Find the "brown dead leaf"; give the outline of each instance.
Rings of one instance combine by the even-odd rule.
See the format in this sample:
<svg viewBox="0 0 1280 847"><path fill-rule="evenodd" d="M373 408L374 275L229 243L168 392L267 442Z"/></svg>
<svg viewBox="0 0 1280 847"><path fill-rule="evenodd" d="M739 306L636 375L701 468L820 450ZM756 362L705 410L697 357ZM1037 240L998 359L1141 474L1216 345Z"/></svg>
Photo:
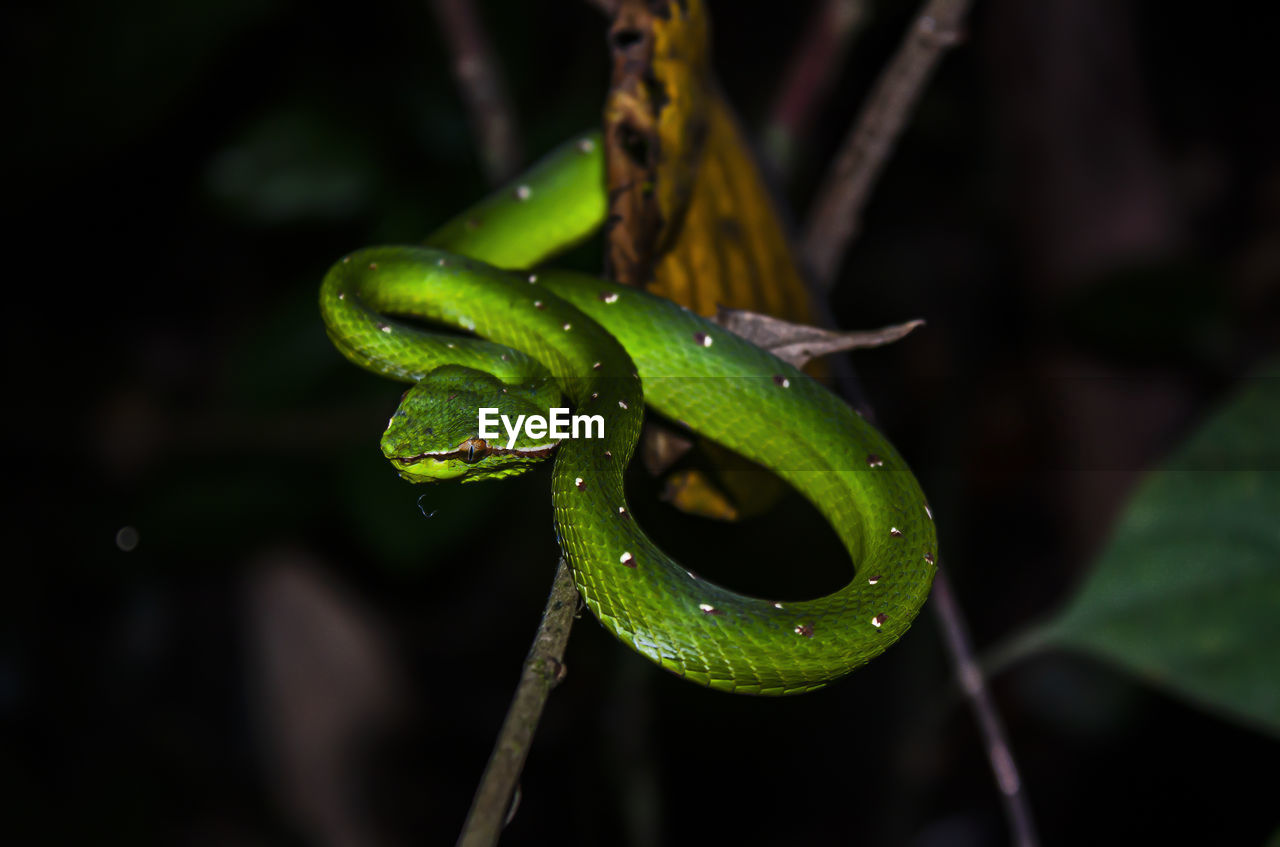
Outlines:
<svg viewBox="0 0 1280 847"><path fill-rule="evenodd" d="M690 437L655 421L650 421L645 428L641 453L646 470L651 476L658 476L667 471L694 447L694 442Z"/></svg>
<svg viewBox="0 0 1280 847"><path fill-rule="evenodd" d="M874 330L854 331L837 331L781 320L768 315L745 310L721 308L713 319L730 331L798 368L802 368L812 360L836 352L879 347L899 340L926 322L918 319Z"/></svg>
<svg viewBox="0 0 1280 847"><path fill-rule="evenodd" d="M813 320L809 294L759 169L729 107L711 76L707 18L701 1L623 0L611 29L613 84L605 110L610 219L607 228L607 274L624 283L642 286L710 317L718 305L752 310L795 321Z"/></svg>
<svg viewBox="0 0 1280 847"><path fill-rule="evenodd" d="M674 237L691 194L706 122L707 24L700 0L621 0L610 33L613 67L611 89L605 108L605 137L610 216L606 226L606 273L612 279L641 287L651 278L654 259Z"/></svg>
<svg viewBox="0 0 1280 847"><path fill-rule="evenodd" d="M808 323L817 318L810 296L768 190L743 135L710 70L709 25L702 0L620 0L610 33L613 62L612 88L605 107L605 151L609 196L609 218L606 224L606 273L613 279L650 290L710 317L722 306L769 314L790 321ZM667 494L683 510L724 519L759 510L757 502L740 509L745 501L771 501L778 488L754 474L750 481L732 480L740 491L727 495L700 470L689 470L670 482ZM648 440L643 454L650 465L668 467L672 451L659 449L666 442ZM735 488L717 463L719 483Z"/></svg>

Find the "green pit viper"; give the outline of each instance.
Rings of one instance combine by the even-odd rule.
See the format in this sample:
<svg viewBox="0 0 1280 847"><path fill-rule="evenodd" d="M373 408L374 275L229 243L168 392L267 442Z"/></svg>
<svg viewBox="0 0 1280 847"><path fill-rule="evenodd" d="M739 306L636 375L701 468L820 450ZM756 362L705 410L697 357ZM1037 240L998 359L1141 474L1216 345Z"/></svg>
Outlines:
<svg viewBox="0 0 1280 847"><path fill-rule="evenodd" d="M847 405L809 376L673 302L583 274L527 269L597 230L607 212L600 139L592 133L563 145L514 183L451 221L421 245L360 249L337 262L324 278L319 301L329 336L341 352L363 368L416 385L407 392L382 439L383 452L408 481L496 478L518 473L551 452L557 442L524 438L508 450L507 439L478 438L478 407L495 406L511 416L545 410L563 393L579 414L602 416L604 437L561 440L554 464L552 500L558 539L584 601L601 623L628 646L686 680L737 693L780 695L817 689L879 655L906 631L928 595L935 568L936 538L931 511L914 476L892 445ZM701 578L660 551L631 516L623 490L623 474L638 439L644 404L777 473L810 500L834 528L855 565L850 584L826 597L793 603L742 595ZM471 332L475 336L433 335L390 316L408 316Z"/></svg>

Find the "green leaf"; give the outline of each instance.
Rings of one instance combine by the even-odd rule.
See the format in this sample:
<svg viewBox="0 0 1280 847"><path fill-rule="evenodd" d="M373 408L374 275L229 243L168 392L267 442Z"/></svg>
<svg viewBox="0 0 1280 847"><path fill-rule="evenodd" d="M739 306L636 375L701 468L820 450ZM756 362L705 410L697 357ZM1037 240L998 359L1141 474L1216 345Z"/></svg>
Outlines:
<svg viewBox="0 0 1280 847"><path fill-rule="evenodd" d="M375 157L359 134L327 117L320 108L301 105L273 112L248 129L245 134L211 160L205 177L210 194L240 217L266 226L348 218L371 205L381 179Z"/></svg>
<svg viewBox="0 0 1280 847"><path fill-rule="evenodd" d="M1023 636L1007 656L1046 646L1059 646L1093 653L1182 698L1271 734L1280 736L1280 360L1272 362L1244 384L1242 390L1140 485L1091 574L1062 611L1042 627Z"/></svg>

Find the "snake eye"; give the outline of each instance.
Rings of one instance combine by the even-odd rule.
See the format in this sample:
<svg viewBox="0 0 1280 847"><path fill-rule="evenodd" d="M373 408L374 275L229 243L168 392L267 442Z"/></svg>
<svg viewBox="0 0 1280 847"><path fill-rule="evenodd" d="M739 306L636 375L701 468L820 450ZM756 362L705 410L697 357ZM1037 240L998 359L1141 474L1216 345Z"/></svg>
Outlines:
<svg viewBox="0 0 1280 847"><path fill-rule="evenodd" d="M473 463L484 457L488 451L488 446L485 440L477 438L468 439L467 445L467 451L466 455L462 460L468 464Z"/></svg>

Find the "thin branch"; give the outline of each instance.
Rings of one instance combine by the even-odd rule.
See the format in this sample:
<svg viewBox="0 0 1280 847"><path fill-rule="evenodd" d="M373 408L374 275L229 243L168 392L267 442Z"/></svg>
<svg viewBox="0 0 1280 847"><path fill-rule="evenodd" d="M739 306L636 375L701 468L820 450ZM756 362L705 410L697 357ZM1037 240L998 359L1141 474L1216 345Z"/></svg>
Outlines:
<svg viewBox="0 0 1280 847"><path fill-rule="evenodd" d="M802 244L802 254L817 286L828 291L833 285L840 262L858 229L862 212L873 187L928 78L945 51L959 40L960 29L972 0L927 0L886 69L882 72L824 180L824 187L811 208Z"/></svg>
<svg viewBox="0 0 1280 847"><path fill-rule="evenodd" d="M780 175L790 171L795 157L798 140L802 138L835 80L854 37L868 17L868 0L823 0L811 15L805 31L796 44L771 109L763 135L763 149L769 166Z"/></svg>
<svg viewBox="0 0 1280 847"><path fill-rule="evenodd" d="M862 209L931 73L945 50L956 43L971 0L927 0L898 50L877 81L869 99L849 133L825 181L825 189L814 204L801 250L816 282L824 289L831 289L841 259L856 234ZM934 581L931 606L942 625L943 641L954 664L956 676L977 720L1015 844L1019 847L1033 847L1038 843L1027 798L1007 737L972 649L962 611L956 601L947 573L939 566Z"/></svg>
<svg viewBox="0 0 1280 847"><path fill-rule="evenodd" d="M563 678L563 657L579 598L568 563L561 557L539 628L525 662L521 678L476 793L458 842L459 847L489 847L496 844L508 817L508 809L550 690Z"/></svg>
<svg viewBox="0 0 1280 847"><path fill-rule="evenodd" d="M473 0L431 0L432 7L443 34L443 39L452 56L454 73L471 121L473 131L481 150L482 166L487 180L495 186L515 176L523 160L522 147L514 113L498 62L486 32L478 17Z"/></svg>
<svg viewBox="0 0 1280 847"><path fill-rule="evenodd" d="M1019 847L1036 847L1038 842L1027 796L1001 719L996 709L984 676L975 658L965 620L957 602L947 572L939 564L933 583L930 605L942 627L943 639L953 663L957 680L977 720L1011 832L1012 843Z"/></svg>

